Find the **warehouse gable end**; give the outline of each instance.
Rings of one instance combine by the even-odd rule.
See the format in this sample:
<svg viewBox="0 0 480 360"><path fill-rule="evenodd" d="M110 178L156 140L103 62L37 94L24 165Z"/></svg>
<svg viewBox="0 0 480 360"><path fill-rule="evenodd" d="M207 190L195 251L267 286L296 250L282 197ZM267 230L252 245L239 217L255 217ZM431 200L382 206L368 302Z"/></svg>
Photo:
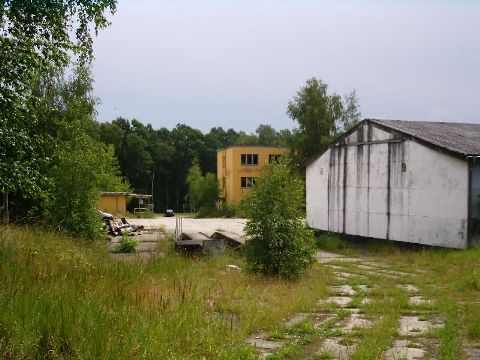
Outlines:
<svg viewBox="0 0 480 360"><path fill-rule="evenodd" d="M480 192L480 163L476 161L480 154L480 124L431 123L393 120L383 120L367 119L336 139L325 152L307 162L307 221L310 226L317 229L351 235L458 248L465 248L475 238L474 227L480 217L478 196Z"/></svg>

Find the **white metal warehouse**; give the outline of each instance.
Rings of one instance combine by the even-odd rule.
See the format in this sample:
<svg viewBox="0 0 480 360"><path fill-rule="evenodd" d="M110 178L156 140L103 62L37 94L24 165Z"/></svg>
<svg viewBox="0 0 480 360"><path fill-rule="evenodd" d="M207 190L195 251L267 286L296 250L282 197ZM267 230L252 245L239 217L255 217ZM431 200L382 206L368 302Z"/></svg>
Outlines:
<svg viewBox="0 0 480 360"><path fill-rule="evenodd" d="M464 248L477 241L480 213L479 195L480 191L480 124L474 124L366 119L333 142L325 152L308 162L306 173L307 207L307 223L312 228L349 235L456 248Z"/></svg>

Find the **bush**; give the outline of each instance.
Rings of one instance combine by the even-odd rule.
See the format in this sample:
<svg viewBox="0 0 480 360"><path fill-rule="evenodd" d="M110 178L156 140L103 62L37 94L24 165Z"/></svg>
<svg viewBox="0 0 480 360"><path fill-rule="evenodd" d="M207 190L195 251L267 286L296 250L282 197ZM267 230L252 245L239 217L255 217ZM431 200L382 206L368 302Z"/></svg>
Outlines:
<svg viewBox="0 0 480 360"><path fill-rule="evenodd" d="M258 179L251 192L244 200L243 208L247 216L247 220L244 233L250 238L244 249L249 270L270 276L279 276L290 279L298 277L307 270L314 261L315 247L315 242L312 231L306 228L303 211L304 205L304 186L302 181L296 177L290 169L289 159L283 159L278 163L267 166L262 176Z"/></svg>
<svg viewBox="0 0 480 360"><path fill-rule="evenodd" d="M136 248L138 244L138 241L128 236L128 232L122 233L122 237L117 248L117 252L126 253L131 253L136 252Z"/></svg>
<svg viewBox="0 0 480 360"><path fill-rule="evenodd" d="M246 216L241 206L240 206L236 204L231 204L229 205L225 203L223 203L221 207L220 211L223 217L228 218L241 218L246 217Z"/></svg>

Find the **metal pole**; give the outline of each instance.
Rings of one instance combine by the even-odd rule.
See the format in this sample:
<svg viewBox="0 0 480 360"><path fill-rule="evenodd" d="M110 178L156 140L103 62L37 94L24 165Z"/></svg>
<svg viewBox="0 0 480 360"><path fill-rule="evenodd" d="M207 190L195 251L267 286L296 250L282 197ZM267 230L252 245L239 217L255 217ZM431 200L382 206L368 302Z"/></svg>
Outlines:
<svg viewBox="0 0 480 360"><path fill-rule="evenodd" d="M152 172L152 176L151 189L151 196L152 194L150 210L153 212L154 202L153 192L154 186L154 172Z"/></svg>

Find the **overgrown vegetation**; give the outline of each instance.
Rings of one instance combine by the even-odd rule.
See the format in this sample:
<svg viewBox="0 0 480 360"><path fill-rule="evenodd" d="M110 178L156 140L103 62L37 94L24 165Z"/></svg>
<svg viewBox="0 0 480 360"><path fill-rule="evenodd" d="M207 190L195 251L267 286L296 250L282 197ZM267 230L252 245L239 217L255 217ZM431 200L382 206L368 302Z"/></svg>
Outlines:
<svg viewBox="0 0 480 360"><path fill-rule="evenodd" d="M345 95L343 98L335 93L328 93L328 85L321 80L314 77L307 80L305 85L300 89L289 103L286 114L298 123L298 128L294 130L289 142L290 154L294 160L294 164L301 164L304 160L325 150L334 137L354 126L360 119L361 114L359 110L358 99L354 90L349 94Z"/></svg>
<svg viewBox="0 0 480 360"><path fill-rule="evenodd" d="M250 239L246 244L244 250L250 270L269 276L279 276L290 279L296 278L305 272L314 261L315 246L312 231L306 228L303 211L304 205L304 189L303 182L292 173L289 160L285 158L279 162L268 165L250 193L244 200L244 208L247 218L245 233Z"/></svg>
<svg viewBox="0 0 480 360"><path fill-rule="evenodd" d="M187 182L189 189L187 198L191 206L200 213L208 214L210 212L218 212L216 208L216 201L218 200L219 190L218 180L215 174L209 173L202 175L200 167L197 159L194 159L192 165L189 170L187 178Z"/></svg>
<svg viewBox="0 0 480 360"><path fill-rule="evenodd" d="M103 245L67 237L61 234L11 227L0 227L0 358L134 359L142 358L155 359L256 359L256 351L246 345L245 340L250 334L262 329L274 328L290 313L304 311L314 305L324 288L325 279L323 270L317 265L303 280L293 283L276 279L253 276L242 271L230 270L225 265L235 264L244 269L244 261L234 253L215 257L184 257L176 254L170 242L166 257L147 262L135 261L127 263L113 259Z"/></svg>
<svg viewBox="0 0 480 360"><path fill-rule="evenodd" d="M120 179L112 149L95 140L93 134L96 99L91 96L93 82L87 66L92 57L92 34L108 25L105 13L114 11L116 2L112 0L100 0L87 3L83 1L55 2L29 2L11 0L0 3L0 61L2 65L0 71L0 156L0 192L9 193L11 215L14 221L40 221L52 226L91 238L95 237L99 226L98 216L95 212L95 202L102 185L115 185L129 187ZM64 68L72 65L71 54L77 59L74 74L68 81L64 75Z"/></svg>
<svg viewBox="0 0 480 360"><path fill-rule="evenodd" d="M131 253L136 252L137 244L138 246L138 241L133 238L129 236L128 232L126 232L122 234L122 235L118 245L116 249L117 252L124 253Z"/></svg>

